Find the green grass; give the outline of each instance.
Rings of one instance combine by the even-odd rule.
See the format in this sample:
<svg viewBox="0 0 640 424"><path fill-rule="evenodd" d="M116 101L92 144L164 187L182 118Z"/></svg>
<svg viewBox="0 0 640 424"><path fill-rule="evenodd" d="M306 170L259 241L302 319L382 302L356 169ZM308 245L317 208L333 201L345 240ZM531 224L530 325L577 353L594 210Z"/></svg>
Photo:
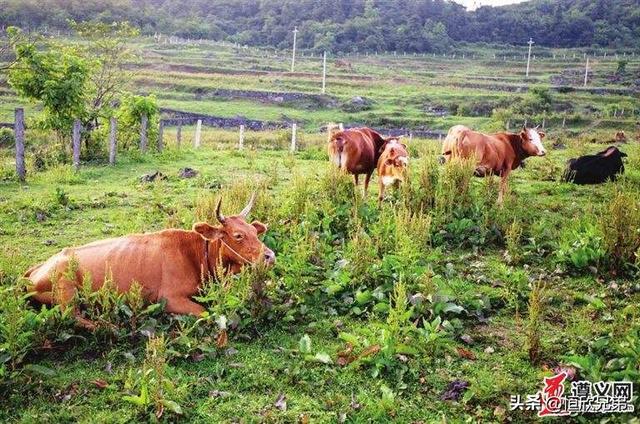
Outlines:
<svg viewBox="0 0 640 424"><path fill-rule="evenodd" d="M198 361L180 357L170 360L171 380L189 394L180 401L187 420L197 422L265 421L290 422L307 415L312 422L336 422L344 413L351 422L398 420L402 422L470 419L484 421L500 420L503 412L517 423L534 419L530 413L508 412L509 394L533 394L540 386L545 366L554 366L567 353L585 353L592 341L615 330L615 323L603 318L638 304L638 292L627 298L617 297L593 276L564 272L553 278L548 275L556 266L553 252L531 251L520 265L504 265L501 246L491 243L473 248L443 245L433 251L430 261L437 289L465 305L485 297L492 305L486 312L489 321L465 319L458 334L471 334L474 343L468 347L457 337L448 341L444 350L431 357L416 358L404 383L389 375L371 379L370 370L307 362L297 351L299 338L309 333L314 352L327 352L333 359L346 345L336 335L340 331L364 335L386 322L384 316L370 311L358 316L352 312L332 314L333 300L313 304L322 281L310 280L308 288L297 283L291 294L309 298L302 303L309 310L292 321L269 321L255 324L249 339L231 337L230 345L238 352L228 356L222 352ZM270 178L269 196L282 200L290 194L291 175L320 176L328 165L325 160L295 160L289 171L291 157L281 151L237 152L213 149L214 138L208 137L200 150L170 148L163 155L153 154L140 160L122 154L117 166L85 165L77 175L64 166L30 174L26 186L10 181L1 182L3 202L0 207L0 272L7 283L14 281L25 269L65 247L129 233L155 231L170 225L188 229L194 221L198 199L216 191L211 184L231 185L239 179ZM85 339L59 345L52 351L41 350L27 361L48 367L54 374L44 377L28 373L4 383L0 418L5 421L36 422L120 422L143 419L123 398L128 369L141 366L141 343L103 341L80 331ZM537 243L553 242L575 217L601 210L610 195L611 186L580 187L538 179L537 165L515 172L511 184L517 216L525 221L524 236L538 238ZM543 364L535 367L529 363L523 346L526 309L522 302L518 313L508 298L526 288L526 279L546 274L555 291L543 324ZM438 400L449 382L459 378L471 383L464 400L456 402ZM575 301L576 294L608 298L605 311L593 310L591 304ZM158 169L170 178L151 184L139 183L138 176ZM383 385L392 388L396 398L389 410L379 406ZM177 178L178 169L185 166L196 168L201 174L191 181ZM547 160L561 165L572 151L552 151ZM454 347L465 346L476 354L474 362L458 357ZM632 187L640 188L640 168L628 169ZM66 207L56 206L56 189L66 192L70 204ZM525 276L525 285L513 290L515 271ZM286 395L286 411L273 406L280 395ZM103 379L109 385L101 390L92 381ZM483 180L473 180L474 190L482 190ZM47 216L42 223L35 219L39 210ZM522 241L524 249L535 249L530 242ZM636 147L630 151L634 158L640 153ZM543 160L533 158L528 161L541 165ZM370 192L369 203L373 206L375 196ZM124 357L129 350L136 359ZM279 229L277 222L266 222Z"/></svg>
<svg viewBox="0 0 640 424"><path fill-rule="evenodd" d="M640 150L634 142L634 118L602 119L592 114L560 131L558 117L547 126L546 146L561 140L568 149L549 149L548 157L527 159L527 168L514 171L510 183L512 194L504 209L497 209L487 180L471 179L469 207L461 205L465 193L455 191L455 214L427 207L431 234L416 234L400 227L393 212L407 212L406 193L395 193L379 213L375 199L375 178L365 203L353 208L354 199L340 190L349 185L327 179L326 136L316 131L329 121L387 127L446 129L460 123L483 129L495 124L489 114L435 117L425 110L430 106L512 103L526 94L503 91L506 86L525 85L522 61L491 59L493 51L480 49L483 59L375 56L346 57L353 70L338 68L332 57L329 62L328 94L342 103L361 95L374 101L370 110L346 114L339 107L311 108L299 103L279 104L243 99L195 98L198 91L209 93L218 88L318 94L320 85L319 58L299 58L295 74L288 74L289 55L213 44L198 46L155 45L145 40L135 43L143 59L136 66L135 91L156 94L162 107L215 115L266 120L296 119L304 123L298 134L301 152L288 154L289 131L246 133L245 152L233 151L238 131L203 129L203 148L191 149L194 127L183 127L181 150L175 147L175 128L165 129L165 153L119 152L117 166L85 162L77 174L64 164L51 164L47 170L34 170L34 153L43 151L50 140L27 132L28 183L16 183L12 148L0 147L0 319L6 311L12 290L26 269L66 247L137 232L149 232L171 227L189 229L216 195L224 194L228 213L246 201L234 187L261 186L262 199L253 215L271 227L265 238L279 258L268 279L274 310L257 318L248 316L249 300L237 309L247 324L229 333L231 352L215 348L216 325L211 322L198 326L188 349L177 343L189 322L155 315L157 332L164 333L178 353L169 355L167 370L184 417L165 412L160 420L194 422L293 422L307 418L312 422L451 422L531 422L536 420L531 412L508 411L510 394L531 395L541 388L542 378L569 355L594 355L605 363L620 356L616 346L638 326L640 293L636 272L621 276L608 269L606 256L577 270L560 252L564 242L595 243L616 187L634 195L640 192ZM141 334L106 338L63 323L52 329L38 323L34 344L15 372L0 375L0 422L114 422L149 421L152 411L143 412L121 398L131 394L129 373L142 368L146 337ZM456 324L439 343L429 344L413 332L408 338L421 354L409 354L406 363L396 354L375 378L375 363L343 367L335 363L347 344L338 334L353 333L362 345L381 343L383 330L390 330L387 313L353 299L379 289L387 306L395 283L404 278L409 294L438 292L469 312L461 317L451 313L435 314ZM577 186L558 181L568 157L601 150L619 127L628 132L626 178L619 185ZM545 280L551 292L541 323L542 361L531 365L526 350L527 299L532 280ZM580 92L552 93L555 103L568 102L577 113L630 101L639 109L636 97ZM551 77L569 69L581 71L582 59L534 61L531 83L548 85ZM436 141L413 139L410 175L413 181L440 150ZM506 263L504 233L514 220L521 224L520 262ZM611 88L627 85L607 80L617 64L614 60L595 61L593 85ZM1 82L0 121L12 121L14 106L25 105ZM458 402L439 400L447 385L456 378L469 382L469 388ZM304 334L312 340L312 354L327 353L334 364L310 361L297 349ZM153 183L140 183L139 176L159 170L169 178ZM200 172L195 179L179 179L178 169L189 166ZM609 369L593 367L579 371L585 377L600 371L612 379ZM342 259L362 272L349 274L338 265ZM432 311L413 312L419 328ZM458 346L474 352L475 361L459 357ZM577 224L583 221L593 224L596 234L585 233ZM37 105L26 105L29 120L37 117ZM286 396L287 409L274 405L281 394ZM28 364L45 366L45 374L29 369ZM426 187L413 187L413 195L423 195ZM636 59L626 67L635 73L639 63ZM212 314L219 314L218 305L207 305ZM357 238L356 224L368 235ZM95 380L105 380L107 388L97 387ZM470 346L461 339L466 335L473 337ZM467 83L482 84L482 88L467 88ZM390 403L385 387L396 396ZM513 116L511 129L521 123ZM128 329L126 320L116 325ZM410 257L419 248L419 258Z"/></svg>

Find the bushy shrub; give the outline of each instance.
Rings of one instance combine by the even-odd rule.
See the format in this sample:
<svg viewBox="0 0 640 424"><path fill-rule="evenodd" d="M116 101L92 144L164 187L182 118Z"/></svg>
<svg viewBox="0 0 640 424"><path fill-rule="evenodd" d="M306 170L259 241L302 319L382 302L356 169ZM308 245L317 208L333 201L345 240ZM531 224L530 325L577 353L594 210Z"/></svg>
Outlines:
<svg viewBox="0 0 640 424"><path fill-rule="evenodd" d="M145 96L135 95L127 95L124 98L120 107L117 112L118 124L118 139L119 147L126 149L129 148L137 148L139 144L141 123L143 114L147 116L147 146L150 150L154 145L155 147L158 134L159 112L160 111L157 100L154 95ZM105 140L109 125L107 121L102 126L104 133L100 137Z"/></svg>
<svg viewBox="0 0 640 424"><path fill-rule="evenodd" d="M14 147L15 143L15 141L13 132L14 131L9 128L0 128L0 148L9 148Z"/></svg>
<svg viewBox="0 0 640 424"><path fill-rule="evenodd" d="M608 265L613 272L622 273L635 269L639 263L640 247L640 201L635 191L624 186L624 184L618 184L614 190L611 201L606 205L600 218L601 229L603 236L603 246L607 256Z"/></svg>

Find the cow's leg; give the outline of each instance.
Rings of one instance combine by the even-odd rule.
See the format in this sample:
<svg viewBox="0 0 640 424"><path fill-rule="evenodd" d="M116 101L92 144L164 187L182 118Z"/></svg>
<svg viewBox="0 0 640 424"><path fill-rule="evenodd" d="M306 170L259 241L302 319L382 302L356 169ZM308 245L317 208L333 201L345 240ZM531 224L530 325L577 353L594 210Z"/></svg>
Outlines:
<svg viewBox="0 0 640 424"><path fill-rule="evenodd" d="M510 172L506 171L501 174L500 188L499 191L498 200L498 204L502 206L504 198L504 196L508 189L508 177L509 173Z"/></svg>
<svg viewBox="0 0 640 424"><path fill-rule="evenodd" d="M381 205L384 197L385 186L383 183L381 178L379 178L378 181L379 189L378 202L379 206Z"/></svg>
<svg viewBox="0 0 640 424"><path fill-rule="evenodd" d="M42 279L32 282L34 283L27 288L27 292L31 294L31 298L42 304L52 305L54 302L52 290L52 284L50 278Z"/></svg>
<svg viewBox="0 0 640 424"><path fill-rule="evenodd" d="M200 316L206 310L203 306L185 297L169 297L171 298L166 298L167 302L166 307L166 311L171 313L183 315L189 315Z"/></svg>
<svg viewBox="0 0 640 424"><path fill-rule="evenodd" d="M358 186L359 182L359 174L355 174L353 175L354 179L354 183L356 187Z"/></svg>
<svg viewBox="0 0 640 424"><path fill-rule="evenodd" d="M72 304L77 291L76 282L63 277L60 277L56 282L51 293L52 302L53 301L57 302L60 306L62 311L64 311L68 308L70 308L78 326L91 331L95 330L97 326L94 322L81 316L80 311Z"/></svg>
<svg viewBox="0 0 640 424"><path fill-rule="evenodd" d="M363 195L366 197L370 180L372 173L368 173L367 175L366 173L365 179L363 191Z"/></svg>

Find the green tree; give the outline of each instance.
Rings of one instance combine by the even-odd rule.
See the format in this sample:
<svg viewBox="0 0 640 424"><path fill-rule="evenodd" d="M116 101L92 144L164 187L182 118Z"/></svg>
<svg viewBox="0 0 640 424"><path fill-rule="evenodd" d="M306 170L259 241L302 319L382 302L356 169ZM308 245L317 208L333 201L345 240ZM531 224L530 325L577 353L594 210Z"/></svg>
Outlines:
<svg viewBox="0 0 640 424"><path fill-rule="evenodd" d="M88 149L93 136L93 131L114 114L114 110L130 83L133 74L124 66L135 57L128 44L128 40L138 34L137 30L127 23L69 22L77 35L86 42L70 46L48 39L41 38L37 45L27 42L18 30L11 30L10 39L15 51L16 63L10 68L9 83L22 97L42 103L44 111L42 122L44 127L55 130L60 140L68 137L74 119L80 119L84 127L83 138Z"/></svg>
<svg viewBox="0 0 640 424"><path fill-rule="evenodd" d="M142 117L146 115L148 120L148 136L149 140L155 140L157 137L157 131L159 120L159 114L160 110L155 95L144 96L128 94L123 97L122 103L117 113L118 119L121 144L127 147L133 147L137 145Z"/></svg>
<svg viewBox="0 0 640 424"><path fill-rule="evenodd" d="M126 22L110 24L92 21L83 23L69 22L77 35L87 42L79 45L79 54L92 64L86 95L85 126L90 130L95 129L101 122L99 121L111 117L117 99L128 89L134 74L125 67L127 63L134 60L134 55L128 43L131 38L139 35L139 31Z"/></svg>
<svg viewBox="0 0 640 424"><path fill-rule="evenodd" d="M9 83L18 94L27 99L42 102L44 112L42 122L46 128L50 128L57 132L58 136L62 139L65 133L69 133L75 118L86 118L86 94L91 71L91 63L86 60L78 53L77 49L57 44L55 49L40 50L33 44L15 41L21 32L17 31L11 35L17 62L11 68L9 74Z"/></svg>

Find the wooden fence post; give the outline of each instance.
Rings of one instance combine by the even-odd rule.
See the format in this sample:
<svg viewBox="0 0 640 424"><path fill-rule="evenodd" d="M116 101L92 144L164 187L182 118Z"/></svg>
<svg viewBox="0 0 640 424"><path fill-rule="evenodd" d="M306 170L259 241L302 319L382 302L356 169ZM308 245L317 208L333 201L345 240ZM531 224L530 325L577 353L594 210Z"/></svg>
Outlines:
<svg viewBox="0 0 640 424"><path fill-rule="evenodd" d="M81 133L82 125L80 119L75 119L73 126L72 140L73 152L73 166L76 171L78 171L80 164L80 159L81 137Z"/></svg>
<svg viewBox="0 0 640 424"><path fill-rule="evenodd" d="M16 147L16 170L18 177L21 182L25 182L26 172L24 147L25 139L25 133L24 112L24 108L15 108L14 132L14 136Z"/></svg>
<svg viewBox="0 0 640 424"><path fill-rule="evenodd" d="M159 153L160 152L162 152L163 148L163 137L164 127L164 123L161 119L159 122L158 135L158 145L157 145Z"/></svg>
<svg viewBox="0 0 640 424"><path fill-rule="evenodd" d="M194 142L194 146L195 148L199 148L201 144L201 134L202 120L198 119L196 125L195 135Z"/></svg>
<svg viewBox="0 0 640 424"><path fill-rule="evenodd" d="M290 150L292 153L295 152L296 148L297 125L295 122L292 124L292 128L291 143Z"/></svg>
<svg viewBox="0 0 640 424"><path fill-rule="evenodd" d="M245 127L244 125L240 125L239 132L239 136L238 149L241 150L243 149L244 143L244 133Z"/></svg>
<svg viewBox="0 0 640 424"><path fill-rule="evenodd" d="M115 117L111 117L110 120L109 147L110 145L109 156L109 164L114 166L116 157L116 139L117 125L117 121Z"/></svg>
<svg viewBox="0 0 640 424"><path fill-rule="evenodd" d="M181 121L178 125L176 135L176 139L178 149L181 145L182 133L182 124Z"/></svg>
<svg viewBox="0 0 640 424"><path fill-rule="evenodd" d="M147 115L142 115L141 119L140 132L140 150L144 153L146 153L147 147L147 133L148 119Z"/></svg>

